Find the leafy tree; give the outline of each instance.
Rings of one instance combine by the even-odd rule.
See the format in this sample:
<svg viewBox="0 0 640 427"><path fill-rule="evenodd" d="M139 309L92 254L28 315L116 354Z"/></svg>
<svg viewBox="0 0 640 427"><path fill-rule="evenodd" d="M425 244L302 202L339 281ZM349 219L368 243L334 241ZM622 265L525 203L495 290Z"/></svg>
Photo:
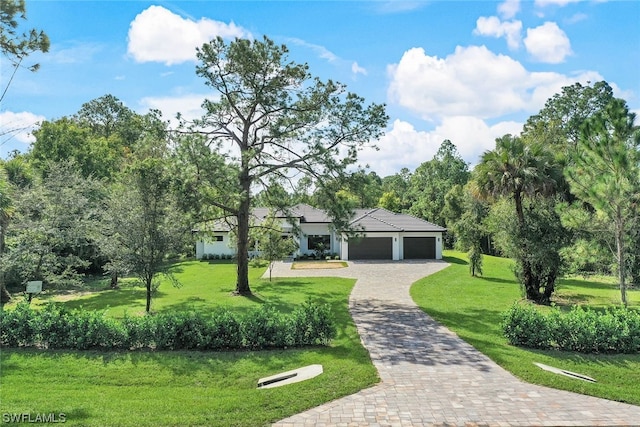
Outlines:
<svg viewBox="0 0 640 427"><path fill-rule="evenodd" d="M577 146L580 136L581 128L586 120L604 110L613 98L613 91L607 82L601 81L591 85L583 85L579 82L572 85L563 87L561 93L555 95L546 101L545 105L538 114L531 116L525 123L522 136L526 138L532 137L538 141L557 146L568 155Z"/></svg>
<svg viewBox="0 0 640 427"><path fill-rule="evenodd" d="M258 247L261 252L261 257L268 261L269 277L270 282L275 261L281 260L287 256L291 255L297 248L296 244L290 236L285 235L284 236L278 220L272 216L268 216L258 229L255 238L258 242Z"/></svg>
<svg viewBox="0 0 640 427"><path fill-rule="evenodd" d="M442 213L445 203L445 194L455 185L465 185L469 178L468 165L459 154L455 145L448 140L444 140L432 160L422 163L411 176L409 192L413 202L409 210L411 214L443 226L447 225L446 220Z"/></svg>
<svg viewBox="0 0 640 427"><path fill-rule="evenodd" d="M625 102L620 99L613 99L604 110L585 122L572 164L564 170L573 193L585 201L610 222L615 241L615 256L618 266L618 274L622 303L627 305L626 288L627 263L625 259L628 252L626 244L631 236L631 226L638 217L640 197L640 130L634 123L636 114L630 113Z"/></svg>
<svg viewBox="0 0 640 427"><path fill-rule="evenodd" d="M7 230L9 223L14 211L12 189L9 180L7 179L5 171L2 165L0 165L0 260L5 252L5 242ZM0 304L3 305L11 300L11 296L6 287L4 278L4 274L0 272Z"/></svg>
<svg viewBox="0 0 640 427"><path fill-rule="evenodd" d="M227 164L236 171L231 175L234 179L233 191L229 193L229 182L206 182L209 188L206 204L215 207L223 214L234 218L237 227L238 265L237 294L251 294L248 279L248 250L251 202L255 188L265 188L276 182L286 184L296 174L313 177L315 188L321 187L324 180L344 176L346 168L357 161L357 152L363 145L378 138L387 122L384 106L373 104L365 107L363 98L351 93L346 93L343 85L331 81L323 82L309 73L307 65L289 62L287 48L276 44L266 37L262 41L237 39L227 45L220 37L204 45L196 52L200 63L195 70L214 91L214 96L203 104L207 114L197 124L202 132L208 136L212 147L227 159ZM340 215L345 211L339 206L326 206L339 227L347 225L348 216Z"/></svg>
<svg viewBox="0 0 640 427"><path fill-rule="evenodd" d="M381 191L382 182L381 178L373 171L368 173L364 170L360 169L346 177L344 185L344 190L353 195L357 201L355 206L358 208L369 208L376 207L379 200L382 195L382 189Z"/></svg>
<svg viewBox="0 0 640 427"><path fill-rule="evenodd" d="M122 183L113 191L104 223L103 237L111 242L108 248L110 259L110 272L130 271L138 278L146 289L146 313L150 312L152 297L159 285L157 278L158 272L177 282L168 269L167 258L170 254L179 252L183 244L187 228L172 199L171 187L166 165L162 159L154 158L147 158L135 162L127 172Z"/></svg>
<svg viewBox="0 0 640 427"><path fill-rule="evenodd" d="M152 111L144 115L136 114L112 95L106 95L84 104L76 115L42 123L39 129L34 132L35 140L28 155L33 166L45 174L45 167L49 164L69 159L73 159L84 175L113 181L135 152L137 157L154 156L167 150L166 145L167 138L166 125L158 112ZM141 149L148 153L138 153ZM155 145L149 143L154 140Z"/></svg>
<svg viewBox="0 0 640 427"><path fill-rule="evenodd" d="M393 191L389 191L383 193L378 202L377 206L384 208L392 212L398 213L402 212L402 202L400 197Z"/></svg>
<svg viewBox="0 0 640 427"><path fill-rule="evenodd" d="M384 207L395 212L407 212L411 205L411 201L409 197L409 189L411 177L412 175L408 168L402 168L399 173L382 178L382 187L383 195L379 204L379 206ZM396 201L395 198L399 198L399 204L396 210L392 209L382 204L382 198L385 194L389 194L388 198L390 203L388 206L393 207Z"/></svg>
<svg viewBox="0 0 640 427"><path fill-rule="evenodd" d="M541 303L548 303L548 293L540 290L555 282L552 269L548 272L543 268L537 268L529 254L538 247L537 240L529 241L528 234L532 225L525 220L524 197L548 196L554 193L561 171L554 157L539 144L527 143L521 138L506 135L496 140L496 148L483 154L474 172L478 195L486 199L493 197L508 197L514 201L518 233L515 235L521 239L518 246L522 250L515 250L514 246L505 253L516 258L520 272L519 277L525 289L526 298ZM540 256L540 260L547 260L551 257L544 257L540 254L532 254L532 256Z"/></svg>
<svg viewBox="0 0 640 427"><path fill-rule="evenodd" d="M482 274L482 241L486 234L484 226L484 221L488 213L488 206L483 202L474 197L470 183L464 186L456 185L445 195L445 206L443 214L447 220L451 230L455 236L455 247L460 250L468 252L470 264L470 272L474 277L477 274Z"/></svg>
<svg viewBox="0 0 640 427"><path fill-rule="evenodd" d="M26 5L24 0L2 0L0 3L0 51L13 67L11 74L7 73L3 73L4 77L10 76L0 97L0 102L3 100L10 85L17 71L23 64L24 59L34 52L40 51L44 53L48 52L50 44L49 38L44 32L33 29L21 34L18 31L19 23L18 19L26 20ZM37 71L39 68L39 64L33 64L25 68L31 71Z"/></svg>
<svg viewBox="0 0 640 427"><path fill-rule="evenodd" d="M102 178L110 176L116 168L117 160L115 153L111 150L110 143L106 138L93 136L90 129L79 124L71 119L65 117L53 122L45 121L34 133L35 139L29 154L32 165L42 173L47 173L46 168L51 165L72 158L84 177L92 176Z"/></svg>
<svg viewBox="0 0 640 427"><path fill-rule="evenodd" d="M77 285L81 284L83 270L89 266L93 248L93 244L99 225L98 206L104 195L100 182L80 176L72 162L63 162L51 166L47 175L35 182L33 186L16 193L14 218L7 230L6 250L2 260L2 271L22 282L29 280L43 280L46 285L53 286L65 284Z"/></svg>
<svg viewBox="0 0 640 427"><path fill-rule="evenodd" d="M2 162L8 181L17 188L22 189L26 189L32 185L34 178L34 174L33 169L28 160L28 156L15 151L13 151L10 155L8 160Z"/></svg>

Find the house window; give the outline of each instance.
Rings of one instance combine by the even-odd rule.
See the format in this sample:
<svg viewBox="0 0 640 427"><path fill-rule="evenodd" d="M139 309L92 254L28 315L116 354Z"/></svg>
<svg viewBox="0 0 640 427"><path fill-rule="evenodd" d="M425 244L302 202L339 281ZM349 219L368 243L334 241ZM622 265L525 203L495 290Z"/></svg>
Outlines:
<svg viewBox="0 0 640 427"><path fill-rule="evenodd" d="M308 238L308 246L307 246L309 250L317 250L330 251L330 235L309 235Z"/></svg>
<svg viewBox="0 0 640 427"><path fill-rule="evenodd" d="M215 242L222 242L223 240L223 236L219 235L220 236L213 236L213 239L211 239Z"/></svg>

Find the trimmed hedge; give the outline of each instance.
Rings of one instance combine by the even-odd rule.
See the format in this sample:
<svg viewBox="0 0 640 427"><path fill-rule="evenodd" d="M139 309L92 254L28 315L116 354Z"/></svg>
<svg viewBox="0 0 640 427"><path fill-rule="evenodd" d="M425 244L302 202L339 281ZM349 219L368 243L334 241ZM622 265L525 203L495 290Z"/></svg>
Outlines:
<svg viewBox="0 0 640 427"><path fill-rule="evenodd" d="M586 353L640 353L640 312L620 307L612 308L602 312L575 306L567 313L562 313L557 307L547 314L541 312L531 305L514 304L503 316L502 329L504 335L512 345L541 349L553 349Z"/></svg>
<svg viewBox="0 0 640 427"><path fill-rule="evenodd" d="M147 348L161 350L237 350L297 347L315 345L326 345L336 336L337 331L328 306L306 302L289 314L283 314L268 305L241 316L225 309L209 313L189 312L165 312L154 316L132 317L127 316L120 321L106 317L103 312L70 310L55 304L49 304L42 310L35 310L25 303L19 304L14 310L0 311L0 345L4 347L33 347L82 350L89 349L134 349Z"/></svg>

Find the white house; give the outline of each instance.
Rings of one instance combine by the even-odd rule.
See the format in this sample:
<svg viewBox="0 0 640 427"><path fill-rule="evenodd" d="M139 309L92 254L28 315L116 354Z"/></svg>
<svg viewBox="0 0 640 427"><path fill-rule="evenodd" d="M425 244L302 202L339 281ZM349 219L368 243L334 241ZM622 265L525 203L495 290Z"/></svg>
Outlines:
<svg viewBox="0 0 640 427"><path fill-rule="evenodd" d="M425 259L442 259L443 235L446 229L410 215L394 213L382 208L358 209L350 223L352 228L359 231L356 237L350 237L345 233L334 231L330 219L325 212L305 204L300 204L293 207L289 217L281 215L283 233L292 236L299 246L295 256L314 254L321 246L328 253L337 255L343 260L380 260ZM207 237L199 240L196 244L196 257L201 258L205 255L234 255L236 250L230 231L230 226L221 222L215 224L208 230ZM270 213L268 208L257 208L253 210L254 222L259 223Z"/></svg>

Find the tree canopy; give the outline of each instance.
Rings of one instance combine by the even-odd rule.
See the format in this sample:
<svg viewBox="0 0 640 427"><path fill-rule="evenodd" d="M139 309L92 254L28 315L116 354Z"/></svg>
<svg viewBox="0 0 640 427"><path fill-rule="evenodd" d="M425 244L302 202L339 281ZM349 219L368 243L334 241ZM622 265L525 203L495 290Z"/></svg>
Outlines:
<svg viewBox="0 0 640 427"><path fill-rule="evenodd" d="M325 180L344 176L348 166L356 163L359 149L380 137L387 120L384 105L366 105L361 97L346 91L343 85L329 80L324 82L311 75L306 64L299 64L289 61L287 48L265 37L261 40L237 39L227 44L219 37L197 50L199 62L196 71L213 91L213 95L202 104L207 113L196 124L198 132L206 136L208 145L223 157L232 169L207 182L207 194L226 195L222 198L208 197L202 202L216 208L222 216L232 216L237 226L238 256L238 279L236 291L240 294L251 293L248 281L248 247L251 200L256 189L266 188L275 183L287 185L297 176L310 176L318 188ZM325 206L338 224L346 224L344 213L337 205Z"/></svg>

